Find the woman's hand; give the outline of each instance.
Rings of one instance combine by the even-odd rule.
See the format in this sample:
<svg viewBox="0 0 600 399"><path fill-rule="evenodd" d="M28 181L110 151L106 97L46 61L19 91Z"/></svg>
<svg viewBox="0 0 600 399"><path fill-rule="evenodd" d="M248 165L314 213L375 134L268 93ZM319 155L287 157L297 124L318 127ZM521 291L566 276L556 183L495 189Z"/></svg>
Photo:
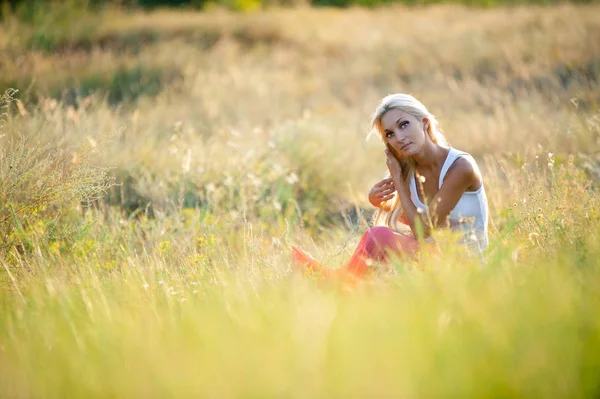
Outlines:
<svg viewBox="0 0 600 399"><path fill-rule="evenodd" d="M375 184L369 192L369 202L375 207L379 208L382 202L387 201L393 198L395 190L395 187L392 178L386 178Z"/></svg>
<svg viewBox="0 0 600 399"><path fill-rule="evenodd" d="M387 159L386 158L386 163L389 171L393 180L400 182L402 179L402 169L400 163L389 147L385 151Z"/></svg>

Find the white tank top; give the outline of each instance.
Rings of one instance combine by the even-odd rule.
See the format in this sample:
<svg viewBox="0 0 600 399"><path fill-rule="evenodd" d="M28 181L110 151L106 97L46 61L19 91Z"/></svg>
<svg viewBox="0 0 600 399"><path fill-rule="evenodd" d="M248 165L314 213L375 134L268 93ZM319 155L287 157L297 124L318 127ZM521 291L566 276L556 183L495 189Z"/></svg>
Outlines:
<svg viewBox="0 0 600 399"><path fill-rule="evenodd" d="M478 190L471 192L465 191L450 214L450 219L455 221L466 220L466 221L457 226L452 227L453 230L465 232L461 243L474 253L482 253L488 246L488 203L483 183ZM442 187L444 178L453 162L460 157L464 157L476 166L476 162L470 154L451 148L441 170L438 189ZM415 177L413 172L410 178L410 192L412 201L417 208L422 208L426 211L428 207L419 199L417 192Z"/></svg>

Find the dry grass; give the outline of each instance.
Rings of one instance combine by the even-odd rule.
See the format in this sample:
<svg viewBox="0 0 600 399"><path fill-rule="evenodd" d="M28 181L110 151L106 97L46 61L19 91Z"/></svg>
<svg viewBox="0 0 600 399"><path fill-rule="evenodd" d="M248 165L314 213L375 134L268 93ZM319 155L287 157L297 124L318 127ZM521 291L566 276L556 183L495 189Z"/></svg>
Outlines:
<svg viewBox="0 0 600 399"><path fill-rule="evenodd" d="M2 292L0 299L0 392L6 397L100 396L129 397L200 396L346 397L351 396L477 396L590 397L598 394L597 371L600 366L598 272L600 201L592 177L598 171L600 55L598 5L477 9L454 6L333 10L273 10L250 14L168 12L88 15L51 32L10 22L0 26L0 67L1 84L17 83L23 101L6 115L0 136L1 166L23 142L31 150L45 146L68 155L60 165L77 169L78 154L87 154L85 167L111 168L117 181L104 200L89 208L69 200L51 214L21 225L13 237L25 243L2 251ZM437 115L451 144L475 155L483 168L491 210L491 247L484 264L465 258L440 235L441 255L425 254L414 262L395 265L351 292L313 285L289 272L289 244L302 244L331 267L345 262L365 228L372 209L367 204L366 191L386 170L379 140L365 141L369 116L382 96L392 92L410 92L422 100ZM32 48L30 37L48 34L50 47ZM122 90L124 101L118 102L106 90ZM47 95L73 89L58 102ZM77 97L86 87L99 92Z"/></svg>

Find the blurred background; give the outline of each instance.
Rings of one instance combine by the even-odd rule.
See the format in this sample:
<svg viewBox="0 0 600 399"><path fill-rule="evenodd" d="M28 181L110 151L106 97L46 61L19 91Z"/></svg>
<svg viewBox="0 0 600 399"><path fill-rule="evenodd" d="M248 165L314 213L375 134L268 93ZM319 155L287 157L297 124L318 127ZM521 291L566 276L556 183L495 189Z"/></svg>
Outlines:
<svg viewBox="0 0 600 399"><path fill-rule="evenodd" d="M600 277L600 199L600 6L599 2L467 0L463 1L295 0L95 0L0 0L0 203L0 397L102 396L122 397L207 396L228 397L471 396L598 397ZM440 236L440 252L391 265L354 290L329 289L291 273L290 245L301 245L330 268L347 261L374 214L366 193L387 172L382 144L376 135L367 140L370 117L382 97L395 91L413 94L435 115L451 145L473 154L482 170L490 207L490 249L483 267Z"/></svg>
<svg viewBox="0 0 600 399"><path fill-rule="evenodd" d="M303 221L314 226L364 203L366 190L385 172L377 137L365 142L369 118L380 98L392 92L409 92L421 100L439 118L451 144L472 153L482 161L488 155L512 157L519 166L528 157L551 152L561 157L583 151L593 155L598 149L598 136L589 130L599 105L600 42L597 6L566 3L527 6L478 4L468 7L454 2L435 6L394 4L287 4L144 1L29 1L3 1L0 31L0 90L16 88L20 115L36 110L38 125L33 126L46 141L57 135L62 141L112 134L111 146L102 151L97 162L111 169L121 187L112 189L112 200L130 211L150 206L155 210L180 201L187 209L217 201L220 208L266 217L258 211L262 204L276 204L274 214L297 215L300 208ZM243 186L232 191L224 182L233 181Z"/></svg>

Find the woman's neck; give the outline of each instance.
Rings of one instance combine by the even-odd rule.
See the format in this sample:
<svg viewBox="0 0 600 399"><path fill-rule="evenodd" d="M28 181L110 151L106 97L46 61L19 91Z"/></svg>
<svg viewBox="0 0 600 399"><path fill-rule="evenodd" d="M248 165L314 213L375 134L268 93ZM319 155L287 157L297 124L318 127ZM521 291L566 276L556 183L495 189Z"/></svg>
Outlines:
<svg viewBox="0 0 600 399"><path fill-rule="evenodd" d="M414 155L414 159L416 164L420 171L435 171L440 170L448 154L449 149L431 141L427 141L427 144L425 145L420 153Z"/></svg>

